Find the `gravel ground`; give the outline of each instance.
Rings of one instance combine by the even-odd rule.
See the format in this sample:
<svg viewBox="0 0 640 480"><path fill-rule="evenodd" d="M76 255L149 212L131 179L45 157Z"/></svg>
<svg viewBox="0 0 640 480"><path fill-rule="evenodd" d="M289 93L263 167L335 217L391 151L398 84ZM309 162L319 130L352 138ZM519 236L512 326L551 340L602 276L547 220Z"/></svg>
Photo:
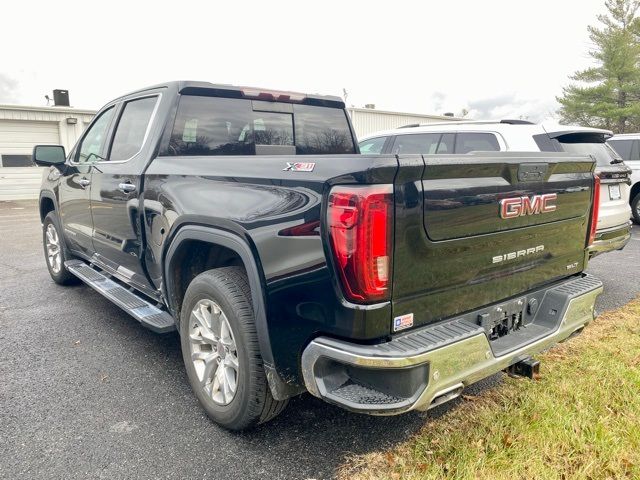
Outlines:
<svg viewBox="0 0 640 480"><path fill-rule="evenodd" d="M279 418L248 433L234 434L219 428L207 419L189 389L182 363L177 335L158 336L148 331L114 305L86 286L59 287L50 280L43 258L40 225L35 202L0 202L0 478L222 478L229 479L330 478L347 453L362 453L392 445L407 438L424 424L425 419L455 407L456 402L427 413L414 413L393 417L374 417L352 414L305 395L295 398ZM595 258L588 269L606 283L598 307L600 311L623 305L639 292L636 275L640 260L640 230L636 226L627 249ZM496 385L499 375L472 387L472 393Z"/></svg>

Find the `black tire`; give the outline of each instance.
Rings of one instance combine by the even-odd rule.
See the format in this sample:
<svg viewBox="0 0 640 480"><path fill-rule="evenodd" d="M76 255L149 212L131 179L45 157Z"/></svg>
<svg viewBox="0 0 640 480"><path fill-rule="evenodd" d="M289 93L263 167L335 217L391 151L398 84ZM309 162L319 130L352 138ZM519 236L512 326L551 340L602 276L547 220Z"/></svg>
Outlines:
<svg viewBox="0 0 640 480"><path fill-rule="evenodd" d="M631 207L632 213L634 220L637 224L640 224L640 193L639 193L632 199L631 203Z"/></svg>
<svg viewBox="0 0 640 480"><path fill-rule="evenodd" d="M244 269L237 267L225 267L207 271L196 276L188 287L183 301L180 322L181 349L189 382L198 400L208 416L216 423L231 430L243 430L270 420L279 414L289 401L276 401L272 396L268 385L258 342L251 299L251 292ZM192 346L189 335L198 324L191 314L193 310L201 301L214 301L221 309L231 329L235 344L238 367L236 377L236 391L230 403L224 405L214 402L212 397L201 384L191 357Z"/></svg>
<svg viewBox="0 0 640 480"><path fill-rule="evenodd" d="M72 258L69 254L65 246L59 219L55 211L51 211L46 216L43 222L43 247L46 265L51 277L56 284L63 285L70 285L79 283L79 279L66 269L64 262ZM59 254L60 254L59 263L54 266L48 255L48 243L47 233L49 229L53 229L57 238Z"/></svg>

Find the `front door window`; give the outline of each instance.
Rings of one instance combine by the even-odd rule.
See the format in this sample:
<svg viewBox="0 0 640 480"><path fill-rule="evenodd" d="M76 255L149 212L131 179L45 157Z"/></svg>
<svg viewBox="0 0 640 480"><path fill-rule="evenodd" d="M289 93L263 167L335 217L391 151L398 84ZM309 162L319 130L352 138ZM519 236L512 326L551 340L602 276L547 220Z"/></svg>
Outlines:
<svg viewBox="0 0 640 480"><path fill-rule="evenodd" d="M80 163L95 162L103 159L102 154L103 147L110 123L115 109L112 107L100 114L100 115L91 126L84 137L78 151L76 162Z"/></svg>

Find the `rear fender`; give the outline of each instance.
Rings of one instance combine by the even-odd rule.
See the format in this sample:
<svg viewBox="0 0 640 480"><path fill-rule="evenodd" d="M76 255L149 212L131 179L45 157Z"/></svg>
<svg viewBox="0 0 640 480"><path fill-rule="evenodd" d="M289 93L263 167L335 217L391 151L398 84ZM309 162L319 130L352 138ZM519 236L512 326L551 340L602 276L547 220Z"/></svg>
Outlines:
<svg viewBox="0 0 640 480"><path fill-rule="evenodd" d="M248 243L237 235L223 230L196 225L188 225L182 227L178 230L166 251L163 266L165 297L171 310L178 319L177 306L173 304L171 292L175 289L170 273L175 266L173 262L175 254L183 241L196 240L221 246L234 251L242 260L248 277L251 293L259 345L268 381L272 394L276 400L283 400L296 392L291 391L291 387L283 382L275 369L267 322L265 302L263 275L255 259L255 255Z"/></svg>

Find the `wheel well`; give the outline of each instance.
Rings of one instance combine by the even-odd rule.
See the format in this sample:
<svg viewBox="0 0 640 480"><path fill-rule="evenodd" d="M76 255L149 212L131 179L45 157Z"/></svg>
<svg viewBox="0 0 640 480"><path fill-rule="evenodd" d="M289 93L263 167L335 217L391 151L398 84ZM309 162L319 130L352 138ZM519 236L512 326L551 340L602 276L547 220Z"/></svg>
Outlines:
<svg viewBox="0 0 640 480"><path fill-rule="evenodd" d="M632 186L629 199L630 203L631 203L636 196L637 195L640 193L640 182L637 182Z"/></svg>
<svg viewBox="0 0 640 480"><path fill-rule="evenodd" d="M184 240L170 259L169 272L171 280L170 302L179 318L183 299L189 285L196 276L205 271L216 268L231 266L238 266L246 270L242 259L235 251L219 245L198 240Z"/></svg>
<svg viewBox="0 0 640 480"><path fill-rule="evenodd" d="M41 221L44 221L44 219L48 213L55 210L55 206L53 200L47 197L43 197L40 202L40 204L39 208Z"/></svg>

